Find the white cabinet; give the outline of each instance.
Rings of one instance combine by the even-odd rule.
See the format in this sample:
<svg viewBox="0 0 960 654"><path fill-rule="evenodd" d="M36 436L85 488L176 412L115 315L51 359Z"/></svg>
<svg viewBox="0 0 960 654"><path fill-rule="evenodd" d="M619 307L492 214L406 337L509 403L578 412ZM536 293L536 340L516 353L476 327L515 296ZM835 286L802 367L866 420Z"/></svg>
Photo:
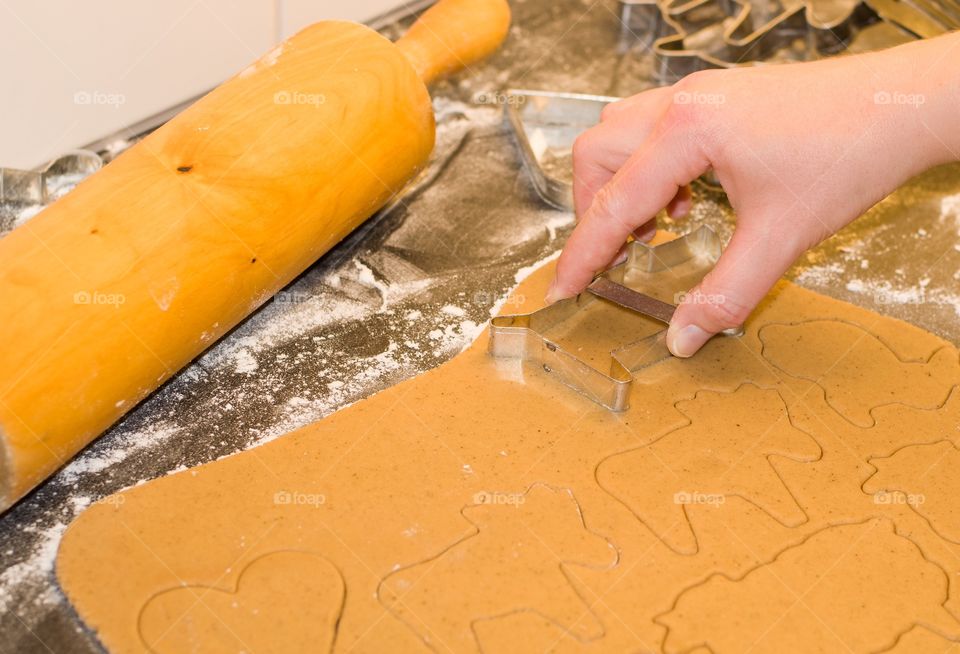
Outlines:
<svg viewBox="0 0 960 654"><path fill-rule="evenodd" d="M292 35L304 27L319 20L332 19L363 21L368 20L404 3L397 0L342 0L338 1L324 0L281 0L280 7L279 24L283 38Z"/></svg>
<svg viewBox="0 0 960 654"><path fill-rule="evenodd" d="M4 80L0 90L0 166L34 167L73 147L78 147L119 130L211 88L258 57L280 39L311 22L328 18L364 20L400 4L397 0L161 0L131 2L127 0L90 0L81 3L68 0L8 0L0 3L0 56L4 62Z"/></svg>

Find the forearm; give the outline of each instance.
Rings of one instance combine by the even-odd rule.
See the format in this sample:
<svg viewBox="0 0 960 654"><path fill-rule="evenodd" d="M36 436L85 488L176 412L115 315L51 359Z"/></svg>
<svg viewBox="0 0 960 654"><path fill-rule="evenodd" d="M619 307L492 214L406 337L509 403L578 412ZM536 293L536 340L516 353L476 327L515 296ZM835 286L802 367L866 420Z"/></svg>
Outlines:
<svg viewBox="0 0 960 654"><path fill-rule="evenodd" d="M936 165L960 160L960 66L956 65L960 57L960 31L932 39L912 43L875 54L869 63L870 69L882 71L879 77L874 100L878 114L894 115L888 129L900 131L903 141L900 150L891 152L891 157L910 155L913 166L908 172L911 176Z"/></svg>

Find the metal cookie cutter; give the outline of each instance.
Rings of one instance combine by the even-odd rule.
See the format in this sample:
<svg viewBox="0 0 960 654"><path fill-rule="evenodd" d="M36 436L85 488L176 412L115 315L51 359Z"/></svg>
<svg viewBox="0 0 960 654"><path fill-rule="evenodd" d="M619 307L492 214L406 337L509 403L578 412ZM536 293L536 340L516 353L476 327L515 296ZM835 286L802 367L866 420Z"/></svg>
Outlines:
<svg viewBox="0 0 960 654"><path fill-rule="evenodd" d="M877 13L883 21L900 27L908 32L921 38L933 38L954 29L960 28L960 4L953 0L919 0L915 1L893 0L865 0L867 5Z"/></svg>
<svg viewBox="0 0 960 654"><path fill-rule="evenodd" d="M655 39L665 34L666 30L662 15L657 0L620 0L619 5L620 9L621 37L620 50L624 51L630 41L640 40L643 45L651 46Z"/></svg>
<svg viewBox="0 0 960 654"><path fill-rule="evenodd" d="M77 150L68 153L54 160L39 170L19 170L11 168L0 168L0 202L45 205L57 199L84 178L98 171L104 165L101 157L96 153L85 150Z"/></svg>
<svg viewBox="0 0 960 654"><path fill-rule="evenodd" d="M625 37L653 47L658 63L657 77L661 82L672 83L693 72L708 68L730 68L767 60L810 60L845 49L859 32L878 22L878 15L860 0L621 0L621 50ZM896 44L900 39L886 37L887 45ZM867 0L867 4L878 2L892 3L896 0Z"/></svg>
<svg viewBox="0 0 960 654"><path fill-rule="evenodd" d="M584 131L600 122L600 114L605 106L621 98L603 96L523 90L508 90L505 113L517 140L525 167L530 175L537 192L544 201L559 209L573 210L573 194L572 149L575 139Z"/></svg>
<svg viewBox="0 0 960 654"><path fill-rule="evenodd" d="M671 357L664 342L665 328L675 309L676 298L698 283L719 259L722 247L719 237L711 228L703 226L688 234L656 247L633 241L628 247L626 262L602 274L579 296L558 302L530 314L500 316L491 321L489 351L494 358L518 360L536 365L562 383L612 411L622 411L628 409L630 391L635 372ZM612 346L602 367L563 347L553 335L562 332L565 324L585 316L588 312L610 310L608 300L652 319L646 321L638 316L637 330L625 344ZM597 324L604 325L604 316L597 314ZM730 334L740 334L742 330L730 330Z"/></svg>

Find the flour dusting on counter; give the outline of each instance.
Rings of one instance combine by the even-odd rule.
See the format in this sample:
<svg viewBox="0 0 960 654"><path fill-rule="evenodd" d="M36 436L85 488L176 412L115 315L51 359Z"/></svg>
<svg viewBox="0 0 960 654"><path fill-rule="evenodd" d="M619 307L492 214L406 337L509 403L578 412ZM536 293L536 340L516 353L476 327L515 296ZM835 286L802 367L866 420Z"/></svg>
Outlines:
<svg viewBox="0 0 960 654"><path fill-rule="evenodd" d="M73 483L82 475L99 473L124 460L136 453L159 445L176 435L181 429L176 425L158 423L149 425L142 429L126 433L123 438L109 444L96 442L85 452L66 466L60 474L61 481L68 484Z"/></svg>

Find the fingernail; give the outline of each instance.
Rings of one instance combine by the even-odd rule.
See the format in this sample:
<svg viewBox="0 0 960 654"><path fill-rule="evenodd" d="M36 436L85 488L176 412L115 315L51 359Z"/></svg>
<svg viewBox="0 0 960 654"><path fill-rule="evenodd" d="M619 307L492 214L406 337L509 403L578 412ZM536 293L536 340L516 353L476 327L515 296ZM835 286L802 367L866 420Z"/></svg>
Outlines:
<svg viewBox="0 0 960 654"><path fill-rule="evenodd" d="M650 228L639 233L635 233L634 235L637 240L644 243L648 242L653 239L657 231L657 227L655 225Z"/></svg>
<svg viewBox="0 0 960 654"><path fill-rule="evenodd" d="M545 303L548 305L552 304L561 299L559 292L557 288L557 282L555 278L550 284L547 291L545 298Z"/></svg>
<svg viewBox="0 0 960 654"><path fill-rule="evenodd" d="M698 351L709 339L711 335L701 328L695 325L687 325L674 333L672 329L668 331L667 340L668 348L674 356L681 358L688 358Z"/></svg>
<svg viewBox="0 0 960 654"><path fill-rule="evenodd" d="M668 214L671 218L677 219L686 217L692 208L692 202L688 201L683 201L676 204Z"/></svg>

